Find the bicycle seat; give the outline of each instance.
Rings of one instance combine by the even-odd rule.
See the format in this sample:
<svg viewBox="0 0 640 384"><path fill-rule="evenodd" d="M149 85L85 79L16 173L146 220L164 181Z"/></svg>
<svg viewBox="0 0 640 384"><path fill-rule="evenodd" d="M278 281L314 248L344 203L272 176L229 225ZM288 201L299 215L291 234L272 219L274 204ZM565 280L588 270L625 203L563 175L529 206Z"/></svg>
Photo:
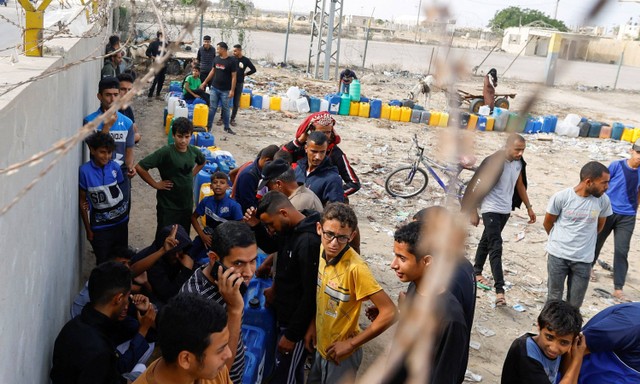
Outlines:
<svg viewBox="0 0 640 384"><path fill-rule="evenodd" d="M476 156L470 155L461 155L458 160L458 164L461 168L471 170L475 170L474 166L477 160Z"/></svg>

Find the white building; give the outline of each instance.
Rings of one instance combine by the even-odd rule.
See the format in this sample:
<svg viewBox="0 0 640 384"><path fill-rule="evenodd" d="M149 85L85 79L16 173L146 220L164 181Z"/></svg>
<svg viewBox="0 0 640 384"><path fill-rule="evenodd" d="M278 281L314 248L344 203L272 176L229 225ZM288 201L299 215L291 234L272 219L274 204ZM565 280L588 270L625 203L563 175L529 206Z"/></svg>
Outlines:
<svg viewBox="0 0 640 384"><path fill-rule="evenodd" d="M631 17L626 23L620 26L618 33L617 39L622 40L634 40L640 38L640 26L638 22L633 20Z"/></svg>

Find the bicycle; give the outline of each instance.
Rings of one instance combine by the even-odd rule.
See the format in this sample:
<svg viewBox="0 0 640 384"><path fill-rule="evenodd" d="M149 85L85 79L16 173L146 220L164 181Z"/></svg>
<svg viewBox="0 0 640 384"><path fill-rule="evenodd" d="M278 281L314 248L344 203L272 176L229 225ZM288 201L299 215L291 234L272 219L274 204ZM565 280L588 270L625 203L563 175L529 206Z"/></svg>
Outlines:
<svg viewBox="0 0 640 384"><path fill-rule="evenodd" d="M460 201L471 178L464 180L460 179L460 175L464 170L474 172L478 169L471 164L464 164L460 162L454 165L444 165L425 155L425 148L420 146L418 142L417 135L413 136L413 144L416 148L416 154L412 165L400 167L389 174L385 182L385 189L391 196L405 198L413 197L424 191L427 186L429 179L427 171L432 175L446 194L453 188L456 192L456 197ZM447 185L437 174L435 169L450 177L450 181ZM427 170L420 167L421 163Z"/></svg>

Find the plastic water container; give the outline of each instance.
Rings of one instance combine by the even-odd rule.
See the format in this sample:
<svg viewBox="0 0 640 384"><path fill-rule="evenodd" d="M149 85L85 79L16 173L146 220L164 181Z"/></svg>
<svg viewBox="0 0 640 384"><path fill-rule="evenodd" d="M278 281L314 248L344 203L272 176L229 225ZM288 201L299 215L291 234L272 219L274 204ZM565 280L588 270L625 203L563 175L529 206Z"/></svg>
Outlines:
<svg viewBox="0 0 640 384"><path fill-rule="evenodd" d="M280 106L280 110L283 111L288 111L289 109L290 99L287 97L281 97Z"/></svg>
<svg viewBox="0 0 640 384"><path fill-rule="evenodd" d="M277 334L275 315L271 309L266 307L266 301L264 295L264 290L272 286L272 279L253 278L250 282L244 297L244 305L243 324L246 325L256 327L262 330L265 336L265 359L266 366L265 375L269 376L274 365Z"/></svg>
<svg viewBox="0 0 640 384"><path fill-rule="evenodd" d="M640 128L633 128L633 130L632 137L630 141L631 143L635 143L636 140L640 139Z"/></svg>
<svg viewBox="0 0 640 384"><path fill-rule="evenodd" d="M580 116L576 114L569 114L565 117L564 122L569 125L577 126L581 121L582 120Z"/></svg>
<svg viewBox="0 0 640 384"><path fill-rule="evenodd" d="M422 114L422 112L423 111L414 109L415 110L412 110L410 121L413 123L420 123L421 118Z"/></svg>
<svg viewBox="0 0 640 384"><path fill-rule="evenodd" d="M188 118L189 112L186 103L182 100L181 100L176 104L175 108L175 112L174 116L176 119L180 117L183 117Z"/></svg>
<svg viewBox="0 0 640 384"><path fill-rule="evenodd" d="M595 138L599 138L602 128L603 124L600 122L595 121L591 121L591 126L588 133L588 137Z"/></svg>
<svg viewBox="0 0 640 384"><path fill-rule="evenodd" d="M341 98L339 112L340 115L349 115L351 100L349 94L343 93L341 96Z"/></svg>
<svg viewBox="0 0 640 384"><path fill-rule="evenodd" d="M402 101L395 99L394 99L389 102L390 107L391 106L397 106L399 107L403 106L403 105Z"/></svg>
<svg viewBox="0 0 640 384"><path fill-rule="evenodd" d="M207 105L203 104L198 104L194 106L193 119L193 125L199 127L207 127L209 109Z"/></svg>
<svg viewBox="0 0 640 384"><path fill-rule="evenodd" d="M412 109L408 107L401 107L401 114L400 121L405 122L409 122L411 121Z"/></svg>
<svg viewBox="0 0 640 384"><path fill-rule="evenodd" d="M301 113L305 113L310 112L310 108L309 103L306 97L302 97L298 99L297 99L295 103L296 103L296 108L297 112Z"/></svg>
<svg viewBox="0 0 640 384"><path fill-rule="evenodd" d="M523 133L528 134L536 133L534 131L534 127L535 119L533 118L528 118L526 121L525 127Z"/></svg>
<svg viewBox="0 0 640 384"><path fill-rule="evenodd" d="M557 116L549 115L543 117L542 130L543 133L554 133L557 125L557 120L558 122Z"/></svg>
<svg viewBox="0 0 640 384"><path fill-rule="evenodd" d="M277 111L281 110L282 100L282 98L281 97L276 95L277 96L271 96L269 100L269 109L272 110Z"/></svg>
<svg viewBox="0 0 640 384"><path fill-rule="evenodd" d="M420 122L422 124L429 124L429 122L431 114L429 111L421 111L421 115Z"/></svg>
<svg viewBox="0 0 640 384"><path fill-rule="evenodd" d="M182 90L181 82L179 81L171 81L170 84L169 88L169 92L181 92Z"/></svg>
<svg viewBox="0 0 640 384"><path fill-rule="evenodd" d="M623 141L632 142L633 134L633 128L629 128L625 127L623 132L621 136L621 141Z"/></svg>
<svg viewBox="0 0 640 384"><path fill-rule="evenodd" d="M477 130L482 131L486 131L487 121L487 117L483 115L480 115L478 118L477 126Z"/></svg>
<svg viewBox="0 0 640 384"><path fill-rule="evenodd" d="M349 87L349 94L352 101L360 102L361 92L361 85L359 80L358 79L354 79L351 83Z"/></svg>
<svg viewBox="0 0 640 384"><path fill-rule="evenodd" d="M509 118L510 115L508 110L496 107L495 109L494 107L494 112L493 116L495 119L494 129L495 131L504 132L506 129Z"/></svg>
<svg viewBox="0 0 640 384"><path fill-rule="evenodd" d="M486 116L487 121L486 126L486 131L493 131L494 129L495 120L494 118L490 116Z"/></svg>
<svg viewBox="0 0 640 384"><path fill-rule="evenodd" d="M300 90L297 86L293 86L289 88L286 93L287 97L292 100L297 100L301 95Z"/></svg>
<svg viewBox="0 0 640 384"><path fill-rule="evenodd" d="M580 121L580 123L578 123L578 127L580 128L579 135L581 137L588 137L589 131L591 127L591 123L589 121L585 120L586 121Z"/></svg>
<svg viewBox="0 0 640 384"><path fill-rule="evenodd" d="M437 111L431 111L431 115L430 117L429 124L427 125L434 126L438 126L440 118L441 113Z"/></svg>
<svg viewBox="0 0 640 384"><path fill-rule="evenodd" d="M323 112L327 112L329 109L330 104L328 100L324 99L319 99L320 101L320 106L319 111Z"/></svg>
<svg viewBox="0 0 640 384"><path fill-rule="evenodd" d="M370 111L369 116L372 118L380 118L381 116L382 102L383 101L375 99L370 101Z"/></svg>
<svg viewBox="0 0 640 384"><path fill-rule="evenodd" d="M169 96L167 107L169 115L170 114L175 114L175 109L176 103L180 100L178 97L172 96L170 98Z"/></svg>
<svg viewBox="0 0 640 384"><path fill-rule="evenodd" d="M169 135L169 131L172 125L173 119L174 119L174 115L172 114L168 114L165 120L165 134L168 135Z"/></svg>
<svg viewBox="0 0 640 384"><path fill-rule="evenodd" d="M489 116L491 111L489 106L485 105L481 106L480 107L478 113L481 116Z"/></svg>
<svg viewBox="0 0 640 384"><path fill-rule="evenodd" d="M319 98L314 97L310 97L309 102L309 106L311 114L312 113L318 112L320 111L321 101Z"/></svg>
<svg viewBox="0 0 640 384"><path fill-rule="evenodd" d="M462 111L460 112L459 121L459 128L463 129L467 129L467 127L469 123L470 113Z"/></svg>
<svg viewBox="0 0 640 384"><path fill-rule="evenodd" d="M252 96L252 89L250 88L243 88L242 92L245 93L250 94L248 95Z"/></svg>
<svg viewBox="0 0 640 384"><path fill-rule="evenodd" d="M621 140L622 133L624 132L624 124L623 124L619 122L614 122L612 127L611 138L617 140Z"/></svg>
<svg viewBox="0 0 640 384"><path fill-rule="evenodd" d="M341 104L341 96L339 95L332 95L329 99L329 107L328 111L332 114L338 114L340 110Z"/></svg>
<svg viewBox="0 0 640 384"><path fill-rule="evenodd" d="M240 99L240 103L239 108L244 109L246 109L250 107L251 105L251 94L249 93L243 92L241 95Z"/></svg>
<svg viewBox="0 0 640 384"><path fill-rule="evenodd" d="M370 104L367 102L360 102L359 105L359 109L358 116L360 117L369 118L370 114Z"/></svg>
<svg viewBox="0 0 640 384"><path fill-rule="evenodd" d="M252 384L261 383L264 376L265 362L265 334L260 328L243 324L242 327L242 335L245 347L245 370L242 379L242 384Z"/></svg>
<svg viewBox="0 0 640 384"><path fill-rule="evenodd" d="M261 109L262 107L262 103L263 97L260 95L253 95L251 99L251 107L252 107L256 109Z"/></svg>
<svg viewBox="0 0 640 384"><path fill-rule="evenodd" d="M380 118L383 119L389 120L390 119L390 115L391 109L390 105L385 103L385 104L382 105L380 114Z"/></svg>
<svg viewBox="0 0 640 384"><path fill-rule="evenodd" d="M262 97L261 109L262 109L266 110L270 108L270 96L266 95Z"/></svg>
<svg viewBox="0 0 640 384"><path fill-rule="evenodd" d="M604 139L606 139L611 138L612 132L612 127L608 125L603 125L600 132L599 138Z"/></svg>
<svg viewBox="0 0 640 384"><path fill-rule="evenodd" d="M469 119L467 126L467 129L470 130L475 130L477 125L478 120L478 116L474 114L470 114Z"/></svg>
<svg viewBox="0 0 640 384"><path fill-rule="evenodd" d="M401 115L401 107L397 106L391 106L390 109L390 120L393 121L400 121Z"/></svg>
<svg viewBox="0 0 640 384"><path fill-rule="evenodd" d="M442 112L439 119L438 126L441 127L448 127L449 113L446 112Z"/></svg>
<svg viewBox="0 0 640 384"><path fill-rule="evenodd" d="M187 102L188 118L193 124L193 120L194 114L195 104L188 104Z"/></svg>
<svg viewBox="0 0 640 384"><path fill-rule="evenodd" d="M197 146L198 132L193 132L192 136L191 134L190 142L189 144L193 146Z"/></svg>
<svg viewBox="0 0 640 384"><path fill-rule="evenodd" d="M211 133L207 132L200 132L198 135L197 145L201 147L209 147L215 145L215 138Z"/></svg>
<svg viewBox="0 0 640 384"><path fill-rule="evenodd" d="M350 102L350 106L349 115L352 116L358 116L359 112L359 110L360 102L352 101Z"/></svg>
<svg viewBox="0 0 640 384"><path fill-rule="evenodd" d="M513 112L512 111L509 115L509 119L507 123L506 131L509 132L513 132L522 133L524 130L526 122L526 118L520 117L517 113Z"/></svg>

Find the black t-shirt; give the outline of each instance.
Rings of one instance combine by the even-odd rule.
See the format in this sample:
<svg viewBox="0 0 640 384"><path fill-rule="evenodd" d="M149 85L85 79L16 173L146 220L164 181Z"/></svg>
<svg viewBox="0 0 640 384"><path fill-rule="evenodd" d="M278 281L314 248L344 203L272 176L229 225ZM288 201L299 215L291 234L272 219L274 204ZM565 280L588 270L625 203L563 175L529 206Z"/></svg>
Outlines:
<svg viewBox="0 0 640 384"><path fill-rule="evenodd" d="M125 109L121 109L120 112L121 113L126 116L134 123L135 123L134 113L131 106L129 106Z"/></svg>
<svg viewBox="0 0 640 384"><path fill-rule="evenodd" d="M230 91L232 84L232 74L237 71L237 60L229 55L226 59L222 59L220 56L216 56L213 62L213 67L215 70L215 72L212 84L214 88L223 91Z"/></svg>
<svg viewBox="0 0 640 384"><path fill-rule="evenodd" d="M236 60L238 64L237 79L237 84L243 84L245 76L249 76L255 73L256 69L250 59L245 56L241 58ZM246 72L246 70L248 67L250 71Z"/></svg>

